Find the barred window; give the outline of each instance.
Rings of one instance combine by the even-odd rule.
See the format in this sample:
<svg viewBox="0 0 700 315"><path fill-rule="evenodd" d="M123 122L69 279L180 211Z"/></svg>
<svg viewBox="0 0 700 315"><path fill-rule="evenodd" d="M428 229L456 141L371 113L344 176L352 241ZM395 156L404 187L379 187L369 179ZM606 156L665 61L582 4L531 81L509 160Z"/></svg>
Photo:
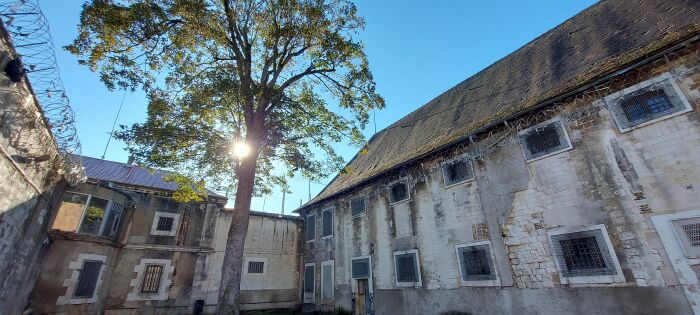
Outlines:
<svg viewBox="0 0 700 315"><path fill-rule="evenodd" d="M316 216L312 214L313 215L308 215L306 216L305 225L305 237L307 242L309 242L315 240L316 234L316 230L315 226L316 222Z"/></svg>
<svg viewBox="0 0 700 315"><path fill-rule="evenodd" d="M526 160L532 160L560 152L571 148L567 133L561 122L557 121L541 125L534 126L523 131L519 135L520 141L523 148Z"/></svg>
<svg viewBox="0 0 700 315"><path fill-rule="evenodd" d="M328 208L330 209L324 209L322 212L322 237L329 237L333 235L333 213L332 209Z"/></svg>
<svg viewBox="0 0 700 315"><path fill-rule="evenodd" d="M687 100L670 75L664 75L647 80L624 90L617 92L605 97L605 102L621 132L626 132L638 126L654 121L692 110Z"/></svg>
<svg viewBox="0 0 700 315"><path fill-rule="evenodd" d="M251 274L262 274L264 271L264 262L260 261L249 261L248 266L248 273Z"/></svg>
<svg viewBox="0 0 700 315"><path fill-rule="evenodd" d="M360 279L369 278L370 268L370 263L369 258L360 258L358 259L353 259L352 261L351 268L352 278L356 279Z"/></svg>
<svg viewBox="0 0 700 315"><path fill-rule="evenodd" d="M420 277L418 273L417 253L413 252L402 254L394 254L394 262L396 265L396 282L406 282L413 283L420 282Z"/></svg>
<svg viewBox="0 0 700 315"><path fill-rule="evenodd" d="M95 289L97 284L102 266L102 261L86 260L84 262L79 276L77 285L74 293L74 297L83 298L91 298L94 294Z"/></svg>
<svg viewBox="0 0 700 315"><path fill-rule="evenodd" d="M173 227L174 218L170 217L160 216L162 217L158 217L158 221L156 229L158 231L171 231Z"/></svg>
<svg viewBox="0 0 700 315"><path fill-rule="evenodd" d="M351 199L350 205L351 209L351 215L354 217L359 216L366 213L366 201L364 195L363 197L359 197L357 198Z"/></svg>
<svg viewBox="0 0 700 315"><path fill-rule="evenodd" d="M482 244L480 245L476 245L460 247L458 249L462 274L462 279L466 281L495 280L496 276L493 264L490 247L488 244Z"/></svg>
<svg viewBox="0 0 700 315"><path fill-rule="evenodd" d="M141 293L150 294L158 293L161 281L161 278L163 270L163 265L147 265L145 269L141 289Z"/></svg>
<svg viewBox="0 0 700 315"><path fill-rule="evenodd" d="M554 235L551 238L554 244L554 251L562 270L562 274L567 277L606 275L613 275L617 273L611 252L607 245L603 236L603 231L599 229L595 229L585 231Z"/></svg>
<svg viewBox="0 0 700 315"><path fill-rule="evenodd" d="M399 202L408 199L409 197L408 191L406 183L397 183L390 187L390 202L393 203Z"/></svg>
<svg viewBox="0 0 700 315"><path fill-rule="evenodd" d="M673 226L687 256L694 257L700 256L700 216L695 218L681 219L672 221Z"/></svg>
<svg viewBox="0 0 700 315"><path fill-rule="evenodd" d="M446 186L448 186L467 181L473 178L473 175L471 163L467 160L457 160L443 164L442 169L444 182Z"/></svg>

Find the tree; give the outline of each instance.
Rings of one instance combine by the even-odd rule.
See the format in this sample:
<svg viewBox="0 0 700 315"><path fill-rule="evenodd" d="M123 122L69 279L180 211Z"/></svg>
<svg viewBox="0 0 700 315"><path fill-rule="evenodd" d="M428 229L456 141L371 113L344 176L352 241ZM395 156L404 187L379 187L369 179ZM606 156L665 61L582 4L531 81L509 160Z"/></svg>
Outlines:
<svg viewBox="0 0 700 315"><path fill-rule="evenodd" d="M235 192L234 210L222 272L218 313L238 313L243 250L252 195L268 192L275 185L286 187L285 177L271 173L276 165L284 165L287 176L298 173L310 179L318 179L340 169L344 161L333 149L334 144L346 140L359 146L363 142L361 131L367 123L370 111L385 106L376 89L361 42L353 37L365 26L353 3L346 0L93 0L83 5L78 36L66 49L81 58L80 62L99 72L104 83L110 89L144 89L149 97L147 122L122 127L115 137L126 141L131 154L145 165L171 169L187 176L178 181L184 189L200 185L203 180L217 188ZM231 145L243 141L251 150L244 158L230 155ZM201 190L190 190L180 194L184 199L201 198Z"/></svg>

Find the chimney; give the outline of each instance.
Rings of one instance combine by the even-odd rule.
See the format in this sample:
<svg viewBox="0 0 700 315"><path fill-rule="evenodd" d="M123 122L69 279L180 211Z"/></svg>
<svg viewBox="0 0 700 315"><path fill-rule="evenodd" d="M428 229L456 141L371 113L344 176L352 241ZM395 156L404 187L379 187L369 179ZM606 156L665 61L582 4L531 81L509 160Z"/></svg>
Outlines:
<svg viewBox="0 0 700 315"><path fill-rule="evenodd" d="M135 156L130 155L128 158L127 164L130 165L134 165L135 158L133 157Z"/></svg>

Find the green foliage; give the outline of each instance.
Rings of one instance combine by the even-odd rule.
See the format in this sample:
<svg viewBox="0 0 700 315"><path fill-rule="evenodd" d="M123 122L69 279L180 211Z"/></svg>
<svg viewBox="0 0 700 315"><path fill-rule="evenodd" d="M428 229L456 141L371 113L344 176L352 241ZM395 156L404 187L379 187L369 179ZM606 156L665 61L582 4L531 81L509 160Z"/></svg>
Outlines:
<svg viewBox="0 0 700 315"><path fill-rule="evenodd" d="M207 191L203 180L195 181L189 177L174 173L171 173L164 176L164 180L178 184L178 187L172 196L173 200L177 202L202 201L206 200L207 196Z"/></svg>
<svg viewBox="0 0 700 315"><path fill-rule="evenodd" d="M93 0L83 5L78 36L66 49L81 58L80 62L99 72L104 83L110 89L144 89L149 95L147 122L122 127L116 137L127 142L129 152L143 165L171 169L196 180L177 179L184 188L178 195L183 200L197 197L202 190L194 188L205 180L212 189L232 191L238 187L237 176L241 162L229 153L233 141L244 141L254 149L251 159L256 159L255 193L267 193L275 185L286 187L285 177L297 172L310 179L318 179L341 169L345 161L332 148L343 141L359 146L364 142L361 132L368 121L370 110L384 107L384 100L377 94L362 44L352 37L365 26L352 2L345 0L119 0ZM271 170L283 165L288 174L274 174Z"/></svg>

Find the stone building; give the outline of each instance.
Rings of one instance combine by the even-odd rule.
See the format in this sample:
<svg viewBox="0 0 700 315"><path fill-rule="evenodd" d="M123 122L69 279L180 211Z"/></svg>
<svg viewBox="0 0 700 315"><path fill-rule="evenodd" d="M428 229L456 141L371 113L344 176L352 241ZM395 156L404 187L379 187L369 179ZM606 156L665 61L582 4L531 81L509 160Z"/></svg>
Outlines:
<svg viewBox="0 0 700 315"><path fill-rule="evenodd" d="M58 213L51 224L51 243L32 294L30 305L34 312L40 314L66 313L71 314L195 314L212 312L216 306L223 257L232 213L224 208L227 198L209 191L207 200L201 202L179 203L171 199L177 184L164 181L165 171L144 169L131 163L120 163L81 156L87 177L86 183L68 188L62 196ZM243 308L296 308L298 298L298 261L297 231L299 227L295 218L253 212L245 248L247 268L242 287Z"/></svg>
<svg viewBox="0 0 700 315"><path fill-rule="evenodd" d="M700 193L700 2L687 0L609 1L594 5L459 84L372 137L364 150L318 196L298 210L305 221L303 272L303 310L312 311L343 309L359 314L437 314L455 311L477 314L641 313L700 314Z"/></svg>
<svg viewBox="0 0 700 315"><path fill-rule="evenodd" d="M5 28L0 24L0 97L0 306L0 314L20 314L26 306L26 298L30 293L47 247L47 227L56 210L65 183L73 177L65 175L71 170L66 165L65 156L61 155L50 126L25 75L18 71L21 67L20 58L14 49Z"/></svg>

